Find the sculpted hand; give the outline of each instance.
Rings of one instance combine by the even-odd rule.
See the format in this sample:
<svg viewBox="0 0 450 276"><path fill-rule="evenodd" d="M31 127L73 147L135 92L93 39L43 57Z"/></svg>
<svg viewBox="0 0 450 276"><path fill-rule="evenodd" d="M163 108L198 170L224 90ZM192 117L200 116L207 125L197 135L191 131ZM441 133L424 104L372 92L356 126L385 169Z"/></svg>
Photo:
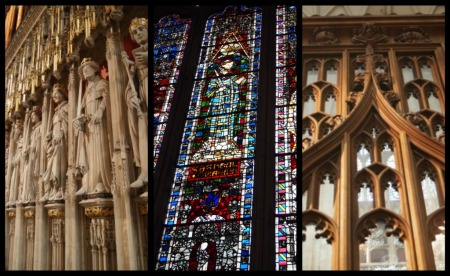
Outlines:
<svg viewBox="0 0 450 276"><path fill-rule="evenodd" d="M142 64L147 64L148 66L148 52L139 52L135 54L135 59L137 63Z"/></svg>
<svg viewBox="0 0 450 276"><path fill-rule="evenodd" d="M122 51L121 54L123 62L126 66L129 64L134 64L134 62L130 60L129 59L128 55L127 55L126 51Z"/></svg>
<svg viewBox="0 0 450 276"><path fill-rule="evenodd" d="M99 110L98 109L92 118L92 123L97 124L101 122L103 115L104 110L100 109Z"/></svg>
<svg viewBox="0 0 450 276"><path fill-rule="evenodd" d="M54 138L54 140L58 145L62 139L64 135L65 134L61 131L62 132L57 133Z"/></svg>
<svg viewBox="0 0 450 276"><path fill-rule="evenodd" d="M76 130L80 131L84 131L84 127L83 127L86 120L85 116L83 115L81 115L81 116L74 119L73 121L73 125L75 129Z"/></svg>
<svg viewBox="0 0 450 276"><path fill-rule="evenodd" d="M135 96L133 97L131 97L128 101L128 105L134 108L139 109L140 107L140 99Z"/></svg>

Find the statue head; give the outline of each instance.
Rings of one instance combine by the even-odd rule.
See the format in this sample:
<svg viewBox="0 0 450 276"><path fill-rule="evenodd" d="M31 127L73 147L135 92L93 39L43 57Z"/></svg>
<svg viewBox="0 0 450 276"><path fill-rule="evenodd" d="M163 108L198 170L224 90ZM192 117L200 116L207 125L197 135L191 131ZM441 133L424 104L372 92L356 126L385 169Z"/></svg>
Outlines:
<svg viewBox="0 0 450 276"><path fill-rule="evenodd" d="M35 123L40 122L42 118L42 114L41 110L38 106L34 106L32 109L31 114L31 119L33 123Z"/></svg>
<svg viewBox="0 0 450 276"><path fill-rule="evenodd" d="M100 71L100 67L92 58L88 57L83 59L79 68L78 71L79 74L82 79L87 79L92 75L98 74Z"/></svg>
<svg viewBox="0 0 450 276"><path fill-rule="evenodd" d="M144 18L134 18L131 23L129 28L129 32L132 40L140 45L143 45L148 43L148 20Z"/></svg>
<svg viewBox="0 0 450 276"><path fill-rule="evenodd" d="M55 103L59 103L67 99L68 97L67 92L63 85L60 83L56 83L53 87L52 93L52 97Z"/></svg>

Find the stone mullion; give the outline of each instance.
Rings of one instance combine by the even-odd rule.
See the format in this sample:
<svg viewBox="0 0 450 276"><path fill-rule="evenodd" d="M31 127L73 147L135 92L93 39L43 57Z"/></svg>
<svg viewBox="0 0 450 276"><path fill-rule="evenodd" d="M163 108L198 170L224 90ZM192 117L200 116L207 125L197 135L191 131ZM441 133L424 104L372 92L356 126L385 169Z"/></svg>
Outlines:
<svg viewBox="0 0 450 276"><path fill-rule="evenodd" d="M351 142L351 138L349 133L345 133L342 140L341 147L340 174L338 198L339 210L337 221L337 231L338 233L336 242L338 242L333 246L339 248L333 252L338 252L337 256L333 257L333 263L332 270L351 270L355 269L353 262L356 260L350 256L355 256L352 253L352 232L353 227L352 220L353 220L351 206L352 194L352 160L353 152Z"/></svg>
<svg viewBox="0 0 450 276"><path fill-rule="evenodd" d="M416 270L435 270L435 266L433 258L433 251L429 240L422 237L427 237L427 231L426 226L427 216L423 201L420 182L417 176L416 166L413 162L414 158L406 132L402 131L400 134L400 141L401 157L404 163L405 189L408 201L413 203L409 205L409 212L411 215L411 237L409 237L409 243L412 247L406 250L410 251L410 256L414 256L415 259L407 261L416 263L414 264L408 264L408 268L412 269L416 265Z"/></svg>

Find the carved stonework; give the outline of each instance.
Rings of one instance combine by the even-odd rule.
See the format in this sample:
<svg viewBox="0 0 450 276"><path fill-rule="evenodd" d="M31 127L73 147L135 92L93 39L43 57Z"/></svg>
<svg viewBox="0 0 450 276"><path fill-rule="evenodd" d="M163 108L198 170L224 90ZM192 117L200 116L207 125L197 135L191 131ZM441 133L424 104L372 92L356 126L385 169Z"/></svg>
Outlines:
<svg viewBox="0 0 450 276"><path fill-rule="evenodd" d="M33 210L27 210L29 211L25 211L24 216L25 218L30 219L34 218L35 214L35 211Z"/></svg>
<svg viewBox="0 0 450 276"><path fill-rule="evenodd" d="M416 114L413 114L409 113L404 115L404 118L412 124L417 127L423 126L425 122L423 118L420 116Z"/></svg>
<svg viewBox="0 0 450 276"><path fill-rule="evenodd" d="M356 106L360 99L363 97L364 93L362 92L350 92L349 96L347 97L346 102L350 104L351 109Z"/></svg>
<svg viewBox="0 0 450 276"><path fill-rule="evenodd" d="M380 221L386 222L385 223L386 236L394 235L398 237L401 242L406 236L405 228L403 224L396 218L390 216L383 211L378 211L357 225L356 232L358 237L359 243L364 243L368 237L372 234L370 230L377 227L377 222Z"/></svg>
<svg viewBox="0 0 450 276"><path fill-rule="evenodd" d="M15 218L15 214L17 214L13 211L9 212L8 213L8 217L11 218Z"/></svg>
<svg viewBox="0 0 450 276"><path fill-rule="evenodd" d="M317 230L315 237L318 238L325 238L327 242L327 243L331 244L335 239L336 235L336 227L331 222L326 219L316 211L307 211L302 214L302 229L306 231L306 226L310 223L315 223L316 225L316 232ZM305 237L303 236L303 241Z"/></svg>
<svg viewBox="0 0 450 276"><path fill-rule="evenodd" d="M391 90L384 93L383 94L391 106L395 108L397 104L400 100L399 96L398 95L395 91Z"/></svg>
<svg viewBox="0 0 450 276"><path fill-rule="evenodd" d="M48 216L51 218L64 218L65 215L64 210L58 209L49 209L48 212Z"/></svg>
<svg viewBox="0 0 450 276"><path fill-rule="evenodd" d="M323 45L331 45L338 44L339 40L334 33L332 29L324 27L319 27L314 29L313 33L313 37L310 41L310 44Z"/></svg>
<svg viewBox="0 0 450 276"><path fill-rule="evenodd" d="M99 206L96 206L92 207L86 207L84 212L85 216L90 217L102 217L113 216L114 214L114 208L112 207L105 207Z"/></svg>
<svg viewBox="0 0 450 276"><path fill-rule="evenodd" d="M430 43L431 41L428 34L423 28L416 26L409 26L402 29L402 33L398 35L394 40L398 43Z"/></svg>
<svg viewBox="0 0 450 276"><path fill-rule="evenodd" d="M371 23L367 23L362 26L363 27L355 28L353 30L353 34L352 41L353 43L362 44L366 44L370 43L371 44L385 43L389 40L385 33L385 29L382 27L375 26Z"/></svg>

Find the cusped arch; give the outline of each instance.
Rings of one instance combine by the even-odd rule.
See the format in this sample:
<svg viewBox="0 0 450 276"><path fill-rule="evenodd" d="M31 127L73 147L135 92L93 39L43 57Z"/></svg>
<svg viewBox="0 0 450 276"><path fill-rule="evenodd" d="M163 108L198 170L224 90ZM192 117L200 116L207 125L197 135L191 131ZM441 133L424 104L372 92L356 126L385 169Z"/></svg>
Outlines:
<svg viewBox="0 0 450 276"><path fill-rule="evenodd" d="M339 178L339 170L335 163L331 161L327 161L317 169L317 181L321 181L323 178L327 173L332 175L334 181L335 180Z"/></svg>
<svg viewBox="0 0 450 276"><path fill-rule="evenodd" d="M427 101L428 109L437 112L444 113L445 108L444 104L442 100L444 97L443 98L443 93L439 87L432 82L427 82L424 86L423 91L426 101Z"/></svg>
<svg viewBox="0 0 450 276"><path fill-rule="evenodd" d="M444 234L445 236L445 206L436 210L428 216L427 221L427 231L430 242L435 240L435 236L439 234Z"/></svg>
<svg viewBox="0 0 450 276"><path fill-rule="evenodd" d="M411 237L410 230L408 223L399 215L390 210L383 208L379 208L372 210L362 216L357 222L355 227L355 231L359 243L365 242L367 237L371 234L370 229L376 228L376 222L382 220L386 225L386 229L391 229L387 234L388 236L392 235L396 236L402 241Z"/></svg>
<svg viewBox="0 0 450 276"><path fill-rule="evenodd" d="M408 56L404 56L399 58L399 63L402 71L403 83L406 84L412 81L417 78L417 73L414 65L414 61L409 57ZM408 76L408 78L405 78L406 74L404 71L405 66L411 70L412 76Z"/></svg>
<svg viewBox="0 0 450 276"><path fill-rule="evenodd" d="M316 230L320 231L316 236L316 238L325 238L328 243L330 244L336 239L337 235L337 226L335 222L332 218L321 212L316 210L309 210L302 213L302 230L306 230L306 225L313 222L316 226ZM306 236L302 232L302 240L304 241Z"/></svg>
<svg viewBox="0 0 450 276"><path fill-rule="evenodd" d="M429 118L431 126L430 127L432 130L433 137L437 138L440 141L443 136L445 139L445 118L442 114L438 113L435 113Z"/></svg>

